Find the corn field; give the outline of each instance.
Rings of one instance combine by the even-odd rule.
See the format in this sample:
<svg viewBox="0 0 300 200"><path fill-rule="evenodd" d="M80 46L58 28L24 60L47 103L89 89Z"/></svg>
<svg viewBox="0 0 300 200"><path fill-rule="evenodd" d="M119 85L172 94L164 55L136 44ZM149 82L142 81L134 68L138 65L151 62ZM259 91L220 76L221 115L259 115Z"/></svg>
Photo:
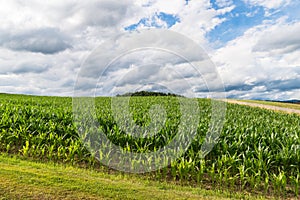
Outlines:
<svg viewBox="0 0 300 200"><path fill-rule="evenodd" d="M295 114L286 114L255 108L231 104L227 104L226 120L219 141L208 155L203 158L199 153L209 127L211 115L211 101L207 99L198 99L199 105L199 123L196 136L186 152L166 167L154 172L143 174L159 180L176 181L203 187L209 186L214 188L263 193L263 194L284 197L299 197L300 185L300 116ZM83 141L97 142L78 133L78 128L74 122L72 107L72 98L62 97L37 97L33 96L0 94L0 112L1 116L0 129L0 151L4 153L15 154L45 161L61 162L75 164L84 164L95 168L101 165L95 157L99 156L110 157L99 152L96 156ZM159 132L143 138L136 138L127 134L119 127L111 113L111 99L107 97L97 97L96 102L96 117L99 127L114 144L122 147L124 151L141 152L153 152L169 143L176 134L181 115L176 97L131 97L130 102L130 111L134 122L141 126L148 126L151 122L148 110L152 105L157 104L165 108L166 120Z"/></svg>

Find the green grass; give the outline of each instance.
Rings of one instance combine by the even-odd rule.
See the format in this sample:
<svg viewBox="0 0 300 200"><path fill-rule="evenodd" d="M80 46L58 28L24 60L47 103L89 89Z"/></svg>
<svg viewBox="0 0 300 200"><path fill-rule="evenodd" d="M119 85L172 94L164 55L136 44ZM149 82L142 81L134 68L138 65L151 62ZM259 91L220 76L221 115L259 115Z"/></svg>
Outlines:
<svg viewBox="0 0 300 200"><path fill-rule="evenodd" d="M54 163L41 163L22 159L19 157L12 157L1 153L0 158L0 199L143 199L141 200L150 199L233 199L263 199L262 197L254 196L247 194L235 193L231 193L224 191L215 191L161 182L142 179L133 175L129 175L118 173L110 174L88 169L77 168L73 166Z"/></svg>
<svg viewBox="0 0 300 200"><path fill-rule="evenodd" d="M300 104L287 103L275 102L266 101L258 100L237 100L239 101L253 103L261 104L266 105L275 106L284 108L288 108L293 109L300 110Z"/></svg>

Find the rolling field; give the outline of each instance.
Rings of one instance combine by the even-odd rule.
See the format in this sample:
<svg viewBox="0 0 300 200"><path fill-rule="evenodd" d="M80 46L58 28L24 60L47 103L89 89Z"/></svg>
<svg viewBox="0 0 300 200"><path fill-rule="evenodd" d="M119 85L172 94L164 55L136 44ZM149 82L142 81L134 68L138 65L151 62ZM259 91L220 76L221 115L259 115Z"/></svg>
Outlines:
<svg viewBox="0 0 300 200"><path fill-rule="evenodd" d="M226 120L218 142L207 156L202 158L200 150L209 127L211 116L211 101L207 99L198 99L199 107L199 122L196 135L188 150L179 158L166 167L158 171L146 173L139 175L142 179L147 178L153 180L174 182L195 187L240 192L247 194L252 193L272 197L298 198L300 190L300 115L280 113L262 109L232 104L227 104ZM88 146L81 141L88 138L82 138L83 134L78 135L77 127L73 120L72 99L59 97L37 97L33 96L0 94L0 112L1 116L0 129L0 151L5 153L45 162L63 163L101 171L103 167L97 160L93 152L88 151ZM99 127L114 144L122 147L124 151L137 152L149 152L154 151L168 144L176 135L182 115L178 106L177 97L132 97L130 101L130 110L134 122L142 127L148 126L151 122L148 110L152 105L159 104L165 108L167 118L163 126L158 133L152 136L140 139L124 133L115 121L111 113L111 99L107 97L98 97L96 101L96 111L95 119L99 122ZM105 155L98 154L109 158L109 154ZM189 125L188 121L185 126Z"/></svg>

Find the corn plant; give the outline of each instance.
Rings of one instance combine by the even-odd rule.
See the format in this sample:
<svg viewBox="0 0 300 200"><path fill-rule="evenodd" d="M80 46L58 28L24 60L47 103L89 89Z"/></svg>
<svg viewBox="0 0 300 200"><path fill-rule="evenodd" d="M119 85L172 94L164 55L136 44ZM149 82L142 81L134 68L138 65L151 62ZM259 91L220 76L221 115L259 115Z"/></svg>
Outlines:
<svg viewBox="0 0 300 200"><path fill-rule="evenodd" d="M102 144L97 133L101 130L111 142L119 146L126 152L144 153L157 151L171 142L177 134L182 115L178 99L174 97L131 97L129 104L130 120L120 112L113 116L110 97L95 97L95 113L90 118L98 122L97 127L83 130L73 121L72 99L67 97L43 97L0 94L0 151L12 154L18 154L28 157L33 157L37 159L72 163L70 164L84 163L90 167L98 167L102 165L99 161L106 159L108 164L112 161L112 152L102 151L100 147L108 144ZM253 191L273 192L273 194L286 195L287 189L292 188L295 197L299 197L300 135L300 116L295 114L287 114L239 105L227 104L226 120L217 144L203 159L200 150L210 125L212 106L210 99L199 99L199 122L194 139L189 148L182 156L168 164L162 169L146 175L150 177L154 175L160 180L169 180L196 183L200 185L208 184L225 188ZM151 108L157 104L164 108L166 120L161 125L159 120L152 121L151 117L160 118ZM137 130L135 125L141 127L143 137L133 137L130 133ZM130 164L132 168L138 168L137 164L140 158L136 157L134 161ZM148 126L160 124L159 128L147 129ZM120 158L120 165L125 162L125 158ZM149 159L148 163L160 161ZM184 140L184 135L178 135L180 139Z"/></svg>

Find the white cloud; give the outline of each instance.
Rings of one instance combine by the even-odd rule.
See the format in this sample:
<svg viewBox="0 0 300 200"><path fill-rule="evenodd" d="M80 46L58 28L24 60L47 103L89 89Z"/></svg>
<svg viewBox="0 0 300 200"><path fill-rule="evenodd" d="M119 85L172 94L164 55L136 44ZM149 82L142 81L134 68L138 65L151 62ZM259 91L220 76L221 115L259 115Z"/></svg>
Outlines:
<svg viewBox="0 0 300 200"><path fill-rule="evenodd" d="M258 6L262 6L268 9L276 9L280 7L288 5L290 2L291 4L291 0L245 0L243 1L251 5Z"/></svg>
<svg viewBox="0 0 300 200"><path fill-rule="evenodd" d="M224 21L225 19L220 18L218 15L220 14L224 14L231 11L235 6L227 7L222 9L216 10L212 8L209 1L190 1L188 5L184 7L184 9L178 14L180 18L181 23L175 24L171 29L183 34L191 38L203 46L207 46L206 34Z"/></svg>
<svg viewBox="0 0 300 200"><path fill-rule="evenodd" d="M185 35L196 41L200 45L207 46L206 34L224 21L226 20L218 16L229 12L234 9L234 5L230 5L228 0L226 4L227 6L217 10L213 9L211 3L208 1L189 1L188 5L185 4L185 1L180 0L172 1L166 1L155 0L151 1L138 1L140 5L148 5L143 8L143 18L149 19L148 23L160 24L164 29L168 26L163 22L159 20L154 17L156 13L161 12L172 14L176 16L180 19L180 23L177 23L173 26L170 29ZM135 21L130 21L131 23L126 25L136 24L141 18L140 18ZM138 28L139 30L144 28L141 24Z"/></svg>
<svg viewBox="0 0 300 200"><path fill-rule="evenodd" d="M164 1L158 0L154 0L152 1L148 1L148 4L152 6L147 7L149 8L148 9L151 13L156 12L163 12L173 14L179 13L183 10L185 5L185 1L180 0Z"/></svg>
<svg viewBox="0 0 300 200"><path fill-rule="evenodd" d="M273 54L273 53L278 55L293 52L300 49L300 39L299 35L300 31L300 23L298 22L299 23L288 24L284 24L270 27L268 30L264 31L254 48L255 51L266 52Z"/></svg>
<svg viewBox="0 0 300 200"><path fill-rule="evenodd" d="M133 17L132 13L138 13L139 8L129 0L121 1L103 0L99 1L77 2L72 0L43 2L34 0L28 1L1 1L0 14L0 67L1 80L6 81L5 77L10 77L12 81L9 81L10 85L0 86L1 92L19 92L38 94L61 95L72 94L73 86L80 65L93 48L97 46L112 35L122 30L126 21ZM23 81L16 81L20 79Z"/></svg>
<svg viewBox="0 0 300 200"><path fill-rule="evenodd" d="M294 45L300 43L297 41L298 30L300 23L289 23L281 19L271 24L268 23L254 27L245 32L242 36L230 42L224 47L216 51L212 56L219 69L219 71L229 91L229 95L237 96L247 98L258 98L263 97L272 99L272 95L276 98L282 98L285 94L286 96L282 99L297 98L297 94L296 92L300 87L300 82L296 81L300 78L299 62L300 52L299 48L288 48L289 44L295 47ZM285 91L294 91L288 93Z"/></svg>
<svg viewBox="0 0 300 200"><path fill-rule="evenodd" d="M213 9L210 1L189 1L187 6L183 0L168 1L154 0L119 1L115 0L98 0L77 2L73 0L60 1L56 0L44 2L37 0L22 1L14 0L8 1L0 0L0 88L1 92L11 92L50 95L72 95L73 86L80 65L95 47L106 42L117 45L122 49L128 46L139 47L135 42L121 44L114 40L115 36L124 32L124 28L144 18L149 19L148 23L157 23L163 28L168 28L167 22L154 15L161 12L174 15L180 19L171 29L192 39L199 45L205 48L209 48L207 33L226 20L219 16L231 12L235 7L233 0L217 0L218 10ZM287 98L297 97L299 91L295 85L300 75L299 65L300 61L299 38L300 27L299 22L288 23L283 18L274 22L265 22L261 25L251 28L242 36L231 41L224 47L215 51L210 49L213 59L217 65L226 85L232 89L229 94L236 95L240 97L257 97L263 95L267 97L282 98L285 94ZM106 78L109 89L116 81L125 74L123 82L132 83L132 87L141 87L138 83L132 81L138 81L137 77L143 76L158 84L167 84L166 81L175 88L181 91L192 94L194 92L204 95L207 89L203 80L198 80L194 77L195 71L186 66L185 62L180 62L169 55L160 56L143 54L129 58L137 64L146 65L157 58L156 63L150 63L152 68L133 69L128 70L129 62L117 63L110 73ZM243 0L250 5L265 7L266 13L290 4L291 0ZM198 57L195 53L193 47L180 47L183 54L188 54L196 63ZM199 85L187 88L180 76ZM107 57L110 49L116 46L108 46L106 51L102 51L103 58ZM215 74L204 71L208 80L213 80ZM150 39L156 46L163 41ZM164 63L158 70L154 70L157 63ZM123 85L122 91L130 90L129 85ZM289 92L281 90L281 88L291 88ZM98 75L90 70L87 75ZM91 82L95 79L91 76L86 79ZM82 87L88 88L95 85L83 85ZM175 37L173 46L178 45ZM159 88L159 85L153 85L152 88ZM177 72L172 71L171 64Z"/></svg>
<svg viewBox="0 0 300 200"><path fill-rule="evenodd" d="M71 42L69 38L58 30L53 28L45 28L23 32L18 33L14 34L9 32L5 34L5 30L2 30L0 34L1 39L0 40L0 45L7 48L18 51L24 51L39 52L45 54L51 54L66 50L66 49L71 48L70 42Z"/></svg>
<svg viewBox="0 0 300 200"><path fill-rule="evenodd" d="M232 6L233 5L233 1L231 0L216 0L216 4L219 5L217 6L222 8L225 7Z"/></svg>
<svg viewBox="0 0 300 200"><path fill-rule="evenodd" d="M170 91L180 94L187 95L196 94L199 90L216 89L220 89L221 87L214 70L214 66L210 61L205 53L191 40L171 31L158 30L150 32L144 31L131 36L125 35L121 35L108 41L95 50L91 56L84 65L80 74L79 86L76 90L78 94L92 95L94 91L90 88L95 88L96 82L98 87L97 94L106 95L113 95L135 90L143 86L147 85L153 89L159 85L172 90Z"/></svg>

